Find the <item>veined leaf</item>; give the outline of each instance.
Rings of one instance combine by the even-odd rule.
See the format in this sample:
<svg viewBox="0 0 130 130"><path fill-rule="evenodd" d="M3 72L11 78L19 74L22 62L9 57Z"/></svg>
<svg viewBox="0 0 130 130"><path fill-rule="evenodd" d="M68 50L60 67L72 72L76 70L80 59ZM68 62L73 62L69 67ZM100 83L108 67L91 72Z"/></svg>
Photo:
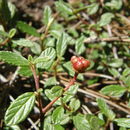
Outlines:
<svg viewBox="0 0 130 130"><path fill-rule="evenodd" d="M64 33L63 32L57 42L56 47L57 56L60 57L62 57L64 54L66 50L68 41L67 40L67 35Z"/></svg>
<svg viewBox="0 0 130 130"><path fill-rule="evenodd" d="M20 66L28 66L29 64L28 65L28 60L24 58L24 57L13 52L5 51L0 51L0 60L4 60L3 61L13 65Z"/></svg>
<svg viewBox="0 0 130 130"><path fill-rule="evenodd" d="M111 13L104 13L101 17L100 21L98 23L99 27L100 25L101 27L106 25L110 23L112 19L113 17L114 19L114 15Z"/></svg>
<svg viewBox="0 0 130 130"><path fill-rule="evenodd" d="M51 8L48 6L46 6L43 13L43 22L45 25L49 25L52 21L53 20Z"/></svg>
<svg viewBox="0 0 130 130"><path fill-rule="evenodd" d="M34 27L30 26L27 24L21 21L20 20L17 24L18 30L19 28L22 32L27 33L34 36L39 37L40 37L40 35Z"/></svg>
<svg viewBox="0 0 130 130"><path fill-rule="evenodd" d="M91 130L91 128L87 119L86 120L86 116L82 114L78 114L75 116L73 116L73 120L74 126L75 126L77 130Z"/></svg>
<svg viewBox="0 0 130 130"><path fill-rule="evenodd" d="M114 97L119 97L123 95L126 90L126 88L119 85L107 85L109 86L104 86L106 87L102 88L100 92L104 94L105 95L111 96Z"/></svg>
<svg viewBox="0 0 130 130"><path fill-rule="evenodd" d="M31 47L36 43L29 40L22 38L18 40L12 40L13 43L17 45L28 47Z"/></svg>
<svg viewBox="0 0 130 130"><path fill-rule="evenodd" d="M110 109L107 105L103 99L99 98L98 100L97 98L97 102L100 109L103 114L109 118L109 120L112 120L110 121L114 120L115 116L115 113L111 110Z"/></svg>
<svg viewBox="0 0 130 130"><path fill-rule="evenodd" d="M42 56L43 60L45 57L49 57L50 60L48 62L38 63L37 66L38 68L49 69L52 64L54 59L55 59L56 55L55 49L50 47L50 48L45 49L41 54L39 57L40 59Z"/></svg>
<svg viewBox="0 0 130 130"><path fill-rule="evenodd" d="M84 52L86 48L85 47L84 42L83 42L85 37L83 36L80 37L80 38L76 40L75 47L75 49L76 53L80 55L81 54Z"/></svg>
<svg viewBox="0 0 130 130"><path fill-rule="evenodd" d="M7 110L5 114L5 119L4 117L5 121L5 124L9 126L11 125L15 125L23 121L28 115L31 111L34 105L35 101L35 94L32 92L28 92L26 93L25 93L19 96L17 99L13 101Z"/></svg>
<svg viewBox="0 0 130 130"><path fill-rule="evenodd" d="M59 124L64 115L64 108L61 106L58 107L54 110L52 115L52 119L55 124Z"/></svg>
<svg viewBox="0 0 130 130"><path fill-rule="evenodd" d="M128 128L130 128L130 118L119 118L114 120L114 121L117 122L117 125L120 126Z"/></svg>

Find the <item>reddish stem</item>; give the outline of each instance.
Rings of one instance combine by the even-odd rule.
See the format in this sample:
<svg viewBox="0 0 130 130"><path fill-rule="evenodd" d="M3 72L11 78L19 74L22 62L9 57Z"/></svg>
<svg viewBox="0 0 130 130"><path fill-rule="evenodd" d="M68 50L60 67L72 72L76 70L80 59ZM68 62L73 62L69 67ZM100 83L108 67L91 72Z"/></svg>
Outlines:
<svg viewBox="0 0 130 130"><path fill-rule="evenodd" d="M61 96L57 97L53 100L45 107L41 110L43 111L41 112L46 113L52 106ZM72 85L73 85L77 78L78 74L79 73L75 73L75 74L72 80L70 81L69 85L64 88L64 92L68 90L71 86Z"/></svg>
<svg viewBox="0 0 130 130"><path fill-rule="evenodd" d="M35 65L31 65L31 68L33 75L35 83L36 91L37 91L40 89L39 84L39 76L37 76ZM38 101L39 105L40 114L42 117L42 102L40 93L38 91L38 96L36 97L38 97Z"/></svg>

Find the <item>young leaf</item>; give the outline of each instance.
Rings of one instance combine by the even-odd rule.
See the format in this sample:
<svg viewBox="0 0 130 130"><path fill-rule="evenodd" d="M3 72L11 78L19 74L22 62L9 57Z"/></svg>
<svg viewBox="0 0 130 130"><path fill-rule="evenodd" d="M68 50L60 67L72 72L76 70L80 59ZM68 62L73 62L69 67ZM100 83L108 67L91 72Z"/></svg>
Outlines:
<svg viewBox="0 0 130 130"><path fill-rule="evenodd" d="M108 7L113 10L119 10L122 6L123 3L122 0L111 0L111 2L106 2L105 7L107 7L108 9Z"/></svg>
<svg viewBox="0 0 130 130"><path fill-rule="evenodd" d="M62 0L61 1L55 2L55 4L57 11L61 13L63 16L67 17L68 15L72 15L73 13L73 12L69 4L68 4Z"/></svg>
<svg viewBox="0 0 130 130"><path fill-rule="evenodd" d="M5 51L0 51L0 60L2 60L10 64L18 66L28 66L29 64L28 65L28 60L24 58L24 57L13 52Z"/></svg>
<svg viewBox="0 0 130 130"><path fill-rule="evenodd" d="M5 121L5 124L9 126L11 125L15 125L23 121L28 115L31 111L34 105L35 101L35 94L32 92L28 92L26 93L25 93L19 96L17 99L13 101L7 110L5 114L5 119L4 117Z"/></svg>
<svg viewBox="0 0 130 130"><path fill-rule="evenodd" d="M48 62L38 63L37 66L39 68L47 69L50 68L51 64L52 65L54 58L55 60L56 54L55 49L50 47L50 48L45 49L41 54L39 57L40 58L41 56L44 60L45 57L48 57L50 60Z"/></svg>
<svg viewBox="0 0 130 130"><path fill-rule="evenodd" d="M86 49L84 43L85 42L83 42L85 37L83 36L80 37L80 38L76 40L75 46L75 50L77 54L81 55L85 50Z"/></svg>
<svg viewBox="0 0 130 130"><path fill-rule="evenodd" d="M52 115L52 119L55 124L59 124L64 115L64 108L61 106L58 107L54 110Z"/></svg>
<svg viewBox="0 0 130 130"><path fill-rule="evenodd" d="M44 85L45 87L58 84L58 83L55 77L51 77L49 78L48 78Z"/></svg>
<svg viewBox="0 0 130 130"><path fill-rule="evenodd" d="M45 25L49 25L52 21L53 20L51 8L48 6L46 6L43 13L43 22Z"/></svg>
<svg viewBox="0 0 130 130"><path fill-rule="evenodd" d="M112 121L112 119L113 121L115 117L115 113L111 110L110 109L107 105L103 99L99 98L98 100L97 98L97 102L100 109L103 114L108 117L108 119Z"/></svg>
<svg viewBox="0 0 130 130"><path fill-rule="evenodd" d="M112 68L107 70L115 77L119 77L120 75L120 74L116 69Z"/></svg>
<svg viewBox="0 0 130 130"><path fill-rule="evenodd" d="M66 103L70 101L74 96L77 92L78 91L78 87L80 86L77 85L73 85L68 89L69 90L64 93L63 102Z"/></svg>
<svg viewBox="0 0 130 130"><path fill-rule="evenodd" d="M54 130L65 130L61 125L57 124L55 125L54 126Z"/></svg>
<svg viewBox="0 0 130 130"><path fill-rule="evenodd" d="M114 120L117 124L118 126L127 127L125 128L130 128L130 118L119 118Z"/></svg>
<svg viewBox="0 0 130 130"><path fill-rule="evenodd" d="M26 47L31 47L36 43L29 40L22 38L18 39L20 40L12 40L13 44L14 44Z"/></svg>
<svg viewBox="0 0 130 130"><path fill-rule="evenodd" d="M97 116L91 114L87 114L86 117L90 125L92 130L94 130L96 128L98 130L99 130L102 125L104 125L105 122L97 117Z"/></svg>
<svg viewBox="0 0 130 130"><path fill-rule="evenodd" d="M109 86L104 86L106 87L102 88L100 92L104 94L105 95L111 96L114 97L121 97L124 93L126 90L126 88L119 85L107 85Z"/></svg>
<svg viewBox="0 0 130 130"><path fill-rule="evenodd" d="M18 75L19 74L23 76L32 76L32 72L30 68L28 67L30 66L24 66L20 67L20 70L18 71Z"/></svg>
<svg viewBox="0 0 130 130"><path fill-rule="evenodd" d="M51 59L47 56L45 57L39 57L34 60L34 64L40 63L43 62L47 62Z"/></svg>
<svg viewBox="0 0 130 130"><path fill-rule="evenodd" d="M122 72L123 76L126 76L130 74L130 68L126 68L123 72L123 74Z"/></svg>
<svg viewBox="0 0 130 130"><path fill-rule="evenodd" d="M114 15L111 13L104 13L101 17L100 21L98 23L99 26L101 27L106 25L110 23L112 19L113 17L114 19Z"/></svg>
<svg viewBox="0 0 130 130"><path fill-rule="evenodd" d="M93 15L94 14L98 11L99 5L98 3L92 3L92 4L88 6L87 11L87 12L89 15Z"/></svg>
<svg viewBox="0 0 130 130"><path fill-rule="evenodd" d="M73 120L74 126L75 126L77 130L91 130L91 128L87 119L86 120L86 116L81 114L77 114L76 116L73 116Z"/></svg>
<svg viewBox="0 0 130 130"><path fill-rule="evenodd" d="M111 59L111 61L107 64L110 66L116 68L121 67L123 64L123 59Z"/></svg>
<svg viewBox="0 0 130 130"><path fill-rule="evenodd" d="M49 116L45 118L44 121L44 130L53 130L52 119L52 118L53 117Z"/></svg>
<svg viewBox="0 0 130 130"><path fill-rule="evenodd" d="M12 38L13 38L16 33L16 29L14 28L10 30L9 33L9 37Z"/></svg>
<svg viewBox="0 0 130 130"><path fill-rule="evenodd" d="M35 37L40 37L40 35L34 27L30 26L27 24L21 21L18 21L17 24L18 29L25 33L28 33L30 35L37 36Z"/></svg>
<svg viewBox="0 0 130 130"><path fill-rule="evenodd" d="M57 56L60 57L62 57L64 54L66 50L68 41L67 40L67 35L64 33L63 32L57 42L56 47Z"/></svg>
<svg viewBox="0 0 130 130"><path fill-rule="evenodd" d="M77 99L73 98L73 100L72 98L69 105L72 111L75 111L79 109L80 105L80 101Z"/></svg>
<svg viewBox="0 0 130 130"><path fill-rule="evenodd" d="M63 92L63 88L60 86L54 86L51 90L52 94L56 97L57 97L61 96Z"/></svg>
<svg viewBox="0 0 130 130"><path fill-rule="evenodd" d="M126 86L130 88L130 75L128 76L123 80Z"/></svg>

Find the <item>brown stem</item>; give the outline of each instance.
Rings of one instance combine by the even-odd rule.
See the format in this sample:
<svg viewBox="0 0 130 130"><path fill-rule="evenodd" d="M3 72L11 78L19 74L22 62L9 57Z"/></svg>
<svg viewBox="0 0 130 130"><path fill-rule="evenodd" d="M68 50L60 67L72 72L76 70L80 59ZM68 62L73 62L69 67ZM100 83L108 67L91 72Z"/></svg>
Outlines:
<svg viewBox="0 0 130 130"><path fill-rule="evenodd" d="M35 65L31 64L31 68L33 75L35 83L36 90L38 93L38 97L37 95L38 99L39 107L40 112L40 116L42 116L42 102L40 93L37 91L40 89L39 84L39 76L37 76L36 71Z"/></svg>
<svg viewBox="0 0 130 130"><path fill-rule="evenodd" d="M52 106L61 96L57 97L53 100L45 107L41 110L43 111L41 112L46 113ZM69 85L64 88L64 92L66 92L71 86L72 85L74 84L77 78L78 74L79 73L75 73L74 77L73 78L70 82Z"/></svg>
<svg viewBox="0 0 130 130"><path fill-rule="evenodd" d="M10 40L10 38L6 38L1 44L0 42L0 47L6 45Z"/></svg>

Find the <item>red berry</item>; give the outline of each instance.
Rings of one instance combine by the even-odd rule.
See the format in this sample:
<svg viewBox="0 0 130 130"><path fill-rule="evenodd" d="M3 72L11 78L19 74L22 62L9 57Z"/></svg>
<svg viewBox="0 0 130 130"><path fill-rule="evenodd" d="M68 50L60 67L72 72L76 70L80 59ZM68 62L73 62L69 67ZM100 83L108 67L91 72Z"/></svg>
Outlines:
<svg viewBox="0 0 130 130"><path fill-rule="evenodd" d="M72 63L76 63L78 60L79 59L75 56L72 56L71 61Z"/></svg>
<svg viewBox="0 0 130 130"><path fill-rule="evenodd" d="M82 57L78 57L74 56L71 58L71 62L73 66L73 68L74 68L76 72L84 72L87 67L89 67L90 63L91 62L87 60Z"/></svg>

